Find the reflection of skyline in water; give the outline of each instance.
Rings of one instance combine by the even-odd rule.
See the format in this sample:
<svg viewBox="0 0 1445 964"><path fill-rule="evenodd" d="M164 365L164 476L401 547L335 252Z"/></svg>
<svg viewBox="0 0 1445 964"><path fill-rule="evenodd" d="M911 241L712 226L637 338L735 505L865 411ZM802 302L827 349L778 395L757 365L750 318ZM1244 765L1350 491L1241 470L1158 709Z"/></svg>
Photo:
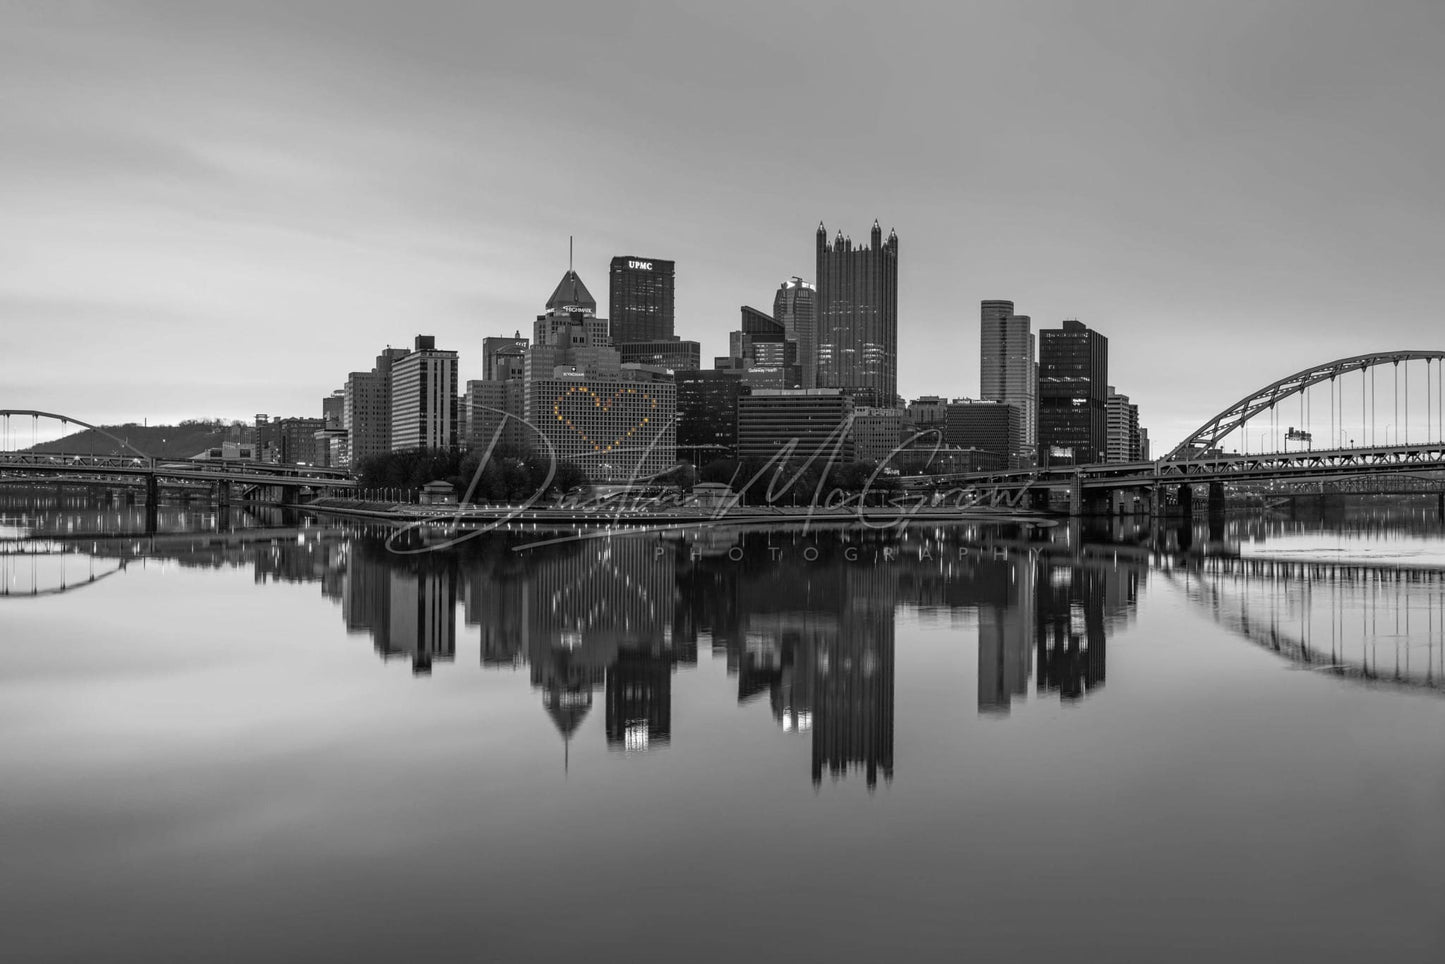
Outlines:
<svg viewBox="0 0 1445 964"><path fill-rule="evenodd" d="M738 706L764 708L781 731L810 742L812 781L855 774L871 787L894 776L896 613L903 608L977 638L976 709L983 716L1004 717L1028 698L1074 701L1095 695L1107 680L1107 639L1132 620L1150 573L1147 531L1115 532L1107 546L1058 529L1048 540L959 528L883 534L706 532L691 536L617 536L513 553L517 537L475 538L456 550L402 555L385 549L383 528L308 526L274 534L170 536L114 544L153 562L159 557L186 566L251 566L255 582L321 583L322 594L338 603L347 632L368 635L377 654L423 675L458 658L458 614L476 637L483 668L526 672L540 706L566 741L595 710L608 747L624 753L657 750L673 743L673 673L697 664L699 647L711 650L735 681ZM1389 573L1367 567L1259 568L1258 561L1207 557L1157 564L1220 624L1286 658L1369 680L1394 675L1434 686L1445 654L1445 589L1440 572ZM1243 541L1261 530L1241 524L1229 534ZM1391 521L1376 518L1362 524L1391 534ZM1309 526L1289 523L1270 529L1288 535Z"/></svg>

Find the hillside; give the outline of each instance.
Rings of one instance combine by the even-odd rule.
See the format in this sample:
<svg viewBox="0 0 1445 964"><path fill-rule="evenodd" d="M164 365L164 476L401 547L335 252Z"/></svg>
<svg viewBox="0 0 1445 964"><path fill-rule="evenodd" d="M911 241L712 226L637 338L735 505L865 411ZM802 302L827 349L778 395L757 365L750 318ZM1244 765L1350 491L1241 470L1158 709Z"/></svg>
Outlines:
<svg viewBox="0 0 1445 964"><path fill-rule="evenodd" d="M150 456L173 459L193 457L209 448L220 446L223 441L249 438L254 432L249 427L216 421L186 421L178 425L145 426L132 423L120 425L101 426L104 430ZM38 444L27 450L39 453L61 453L107 455L131 454L120 445L103 435L88 429L48 442Z"/></svg>

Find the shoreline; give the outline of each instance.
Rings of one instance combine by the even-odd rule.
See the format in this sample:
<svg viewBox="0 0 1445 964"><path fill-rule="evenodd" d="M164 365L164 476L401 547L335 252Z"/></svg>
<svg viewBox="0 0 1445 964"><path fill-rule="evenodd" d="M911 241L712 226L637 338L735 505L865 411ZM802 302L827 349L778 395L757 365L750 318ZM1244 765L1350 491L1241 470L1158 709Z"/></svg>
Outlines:
<svg viewBox="0 0 1445 964"><path fill-rule="evenodd" d="M841 508L779 507L734 507L719 509L673 508L648 511L601 505L589 508L435 505L369 502L332 497L293 507L320 514L377 520L399 525L442 523L462 531L518 525L542 526L569 529L636 527L641 528L689 528L697 526L739 526L800 523L857 525L880 529L905 526L914 523L951 524L1022 524L1053 526L1059 521L1042 513L984 508L962 509L955 507L920 508L896 507Z"/></svg>

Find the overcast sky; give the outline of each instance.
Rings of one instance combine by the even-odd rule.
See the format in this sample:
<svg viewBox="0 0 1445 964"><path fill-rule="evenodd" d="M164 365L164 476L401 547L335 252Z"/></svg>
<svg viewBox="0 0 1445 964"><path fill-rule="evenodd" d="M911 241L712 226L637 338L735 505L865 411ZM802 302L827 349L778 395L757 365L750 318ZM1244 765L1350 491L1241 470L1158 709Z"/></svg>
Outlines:
<svg viewBox="0 0 1445 964"><path fill-rule="evenodd" d="M900 235L899 390L905 394L978 395L978 301L1008 297L1041 328L1074 316L1109 336L1111 381L1136 401L1159 449L1249 391L1312 363L1371 350L1445 347L1438 314L1445 301L1445 2L1043 3L484 3L78 3L0 1L0 407L54 410L92 421L320 414L320 399L385 348L428 332L461 354L462 378L479 377L482 336L528 329L566 267L568 235L576 235L576 269L605 306L609 258L628 253L677 261L677 334L702 341L704 360L724 352L742 303L769 310L776 285L793 273L812 280L816 223L865 241L874 217Z"/></svg>

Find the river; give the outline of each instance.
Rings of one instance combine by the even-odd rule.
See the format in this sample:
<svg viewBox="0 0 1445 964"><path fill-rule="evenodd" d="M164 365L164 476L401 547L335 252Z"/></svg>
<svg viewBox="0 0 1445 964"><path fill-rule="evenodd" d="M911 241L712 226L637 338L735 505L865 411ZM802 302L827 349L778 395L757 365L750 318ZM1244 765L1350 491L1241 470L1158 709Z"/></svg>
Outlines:
<svg viewBox="0 0 1445 964"><path fill-rule="evenodd" d="M916 526L906 531L709 529L548 542L532 530L480 535L449 548L373 525L186 507L163 508L156 536L137 535L134 509L0 499L0 806L6 961L780 960L1437 961L1445 942L1445 533L1430 511L1376 510L1305 521L1250 516L1217 528Z"/></svg>

